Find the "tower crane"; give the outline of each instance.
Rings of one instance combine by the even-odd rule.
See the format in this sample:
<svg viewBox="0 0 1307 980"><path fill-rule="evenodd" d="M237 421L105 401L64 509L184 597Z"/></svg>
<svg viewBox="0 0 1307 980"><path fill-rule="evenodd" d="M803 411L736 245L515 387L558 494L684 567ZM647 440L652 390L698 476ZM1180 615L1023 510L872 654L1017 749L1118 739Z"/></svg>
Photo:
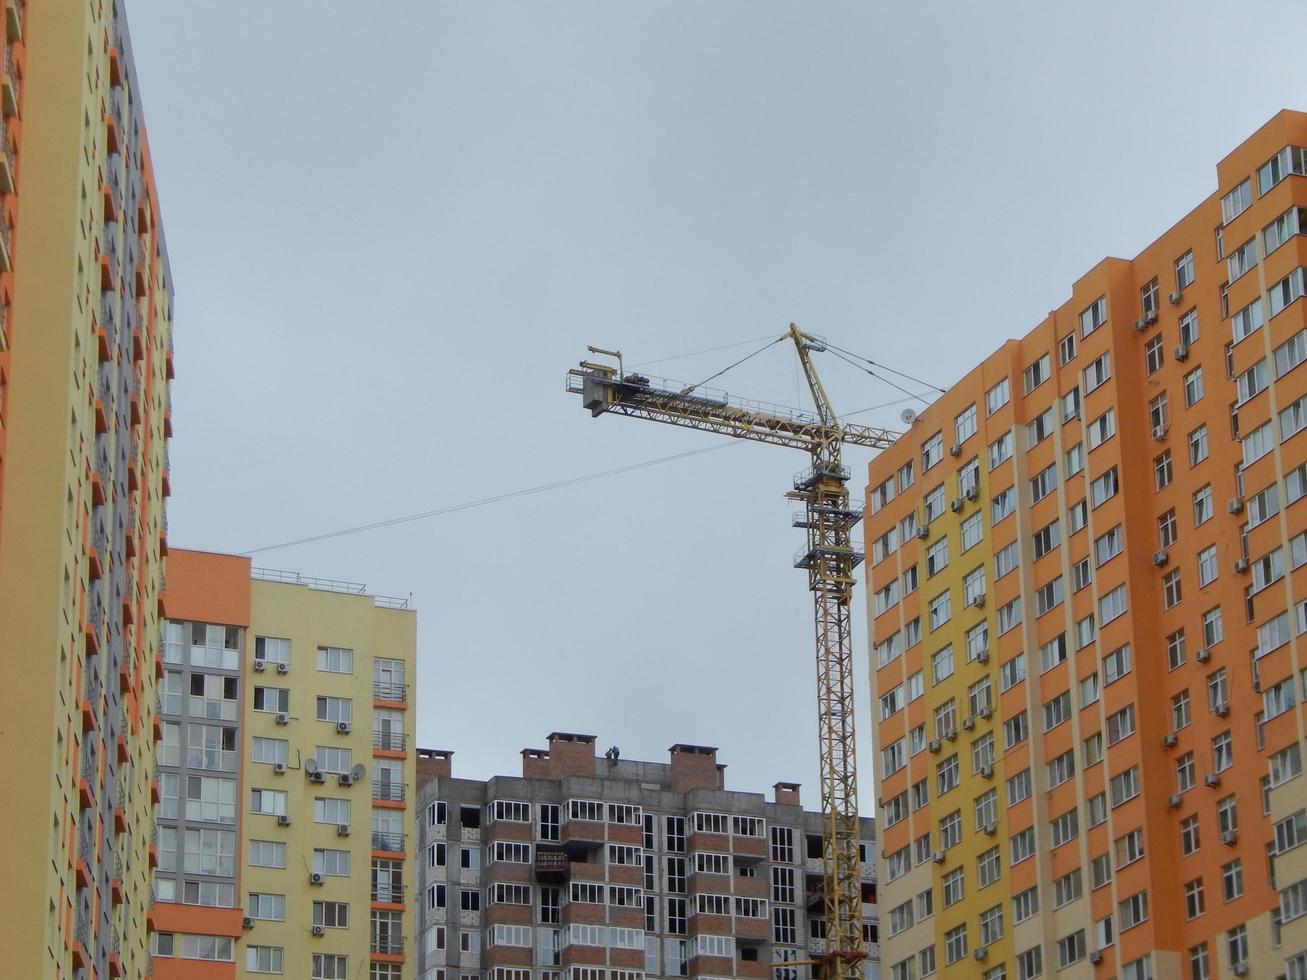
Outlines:
<svg viewBox="0 0 1307 980"><path fill-rule="evenodd" d="M792 524L806 530L806 544L795 558L795 566L806 570L814 608L823 835L823 893L828 951L816 962L827 980L860 979L865 955L862 929L859 815L857 806L853 655L850 621L854 570L862 560L850 534L863 515L850 507L849 470L841 461L844 444L876 449L890 446L897 434L880 428L839 422L810 356L827 348L824 341L791 326L776 342L792 340L815 406L814 414L734 400L703 390L700 385L660 387L639 373L626 373L620 352L589 347L590 353L616 360L616 365L586 360L568 372L566 390L578 394L593 417L609 412L806 451L812 464L796 475L787 497L805 505Z"/></svg>

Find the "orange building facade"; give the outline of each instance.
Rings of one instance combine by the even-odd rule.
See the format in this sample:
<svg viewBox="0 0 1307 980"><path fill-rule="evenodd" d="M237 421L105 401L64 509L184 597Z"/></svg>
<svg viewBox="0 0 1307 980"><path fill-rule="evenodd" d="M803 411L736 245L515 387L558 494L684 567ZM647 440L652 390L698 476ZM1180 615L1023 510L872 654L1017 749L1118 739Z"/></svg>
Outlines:
<svg viewBox="0 0 1307 980"><path fill-rule="evenodd" d="M938 975L1002 980L1050 975L1138 980L1248 976L1307 978L1306 784L1301 778L1307 636L1307 327L1307 115L1285 110L1217 164L1218 190L1133 260L1105 259L1074 284L1071 298L1022 339L1008 342L921 413L904 436L869 465L867 517L874 729L880 784L881 959L890 980Z"/></svg>

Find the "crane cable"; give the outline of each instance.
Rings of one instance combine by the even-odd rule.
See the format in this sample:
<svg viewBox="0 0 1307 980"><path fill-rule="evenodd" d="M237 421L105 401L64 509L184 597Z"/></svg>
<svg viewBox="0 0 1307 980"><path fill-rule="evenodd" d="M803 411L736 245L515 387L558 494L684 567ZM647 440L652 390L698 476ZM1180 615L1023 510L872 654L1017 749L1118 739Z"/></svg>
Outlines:
<svg viewBox="0 0 1307 980"><path fill-rule="evenodd" d="M708 382L720 377L729 371L788 338L787 335L781 335L749 354L718 371L701 381L683 388L678 394L682 397L688 396Z"/></svg>

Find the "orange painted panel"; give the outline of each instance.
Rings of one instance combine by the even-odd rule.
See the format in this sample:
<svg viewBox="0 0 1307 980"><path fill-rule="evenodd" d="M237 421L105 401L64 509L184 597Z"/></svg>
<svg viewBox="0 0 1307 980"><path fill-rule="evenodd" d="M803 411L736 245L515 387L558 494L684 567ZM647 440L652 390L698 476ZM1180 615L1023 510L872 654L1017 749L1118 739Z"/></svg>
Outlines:
<svg viewBox="0 0 1307 980"><path fill-rule="evenodd" d="M250 619L250 559L238 556L170 548L167 567L167 608L169 617L175 619L201 621L226 625L248 626Z"/></svg>

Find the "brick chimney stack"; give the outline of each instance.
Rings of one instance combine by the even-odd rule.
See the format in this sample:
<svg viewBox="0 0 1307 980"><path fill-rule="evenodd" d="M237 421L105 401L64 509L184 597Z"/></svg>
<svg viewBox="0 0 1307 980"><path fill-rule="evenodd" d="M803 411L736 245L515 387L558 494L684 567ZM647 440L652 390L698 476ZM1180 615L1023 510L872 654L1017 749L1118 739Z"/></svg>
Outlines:
<svg viewBox="0 0 1307 980"><path fill-rule="evenodd" d="M684 793L694 789L723 789L725 765L718 765L716 761L717 748L677 743L669 749L672 778L672 792Z"/></svg>
<svg viewBox="0 0 1307 980"><path fill-rule="evenodd" d="M452 774L452 759L453 751L435 749L417 748L416 774L417 786L419 790L426 784L436 778L450 778Z"/></svg>

